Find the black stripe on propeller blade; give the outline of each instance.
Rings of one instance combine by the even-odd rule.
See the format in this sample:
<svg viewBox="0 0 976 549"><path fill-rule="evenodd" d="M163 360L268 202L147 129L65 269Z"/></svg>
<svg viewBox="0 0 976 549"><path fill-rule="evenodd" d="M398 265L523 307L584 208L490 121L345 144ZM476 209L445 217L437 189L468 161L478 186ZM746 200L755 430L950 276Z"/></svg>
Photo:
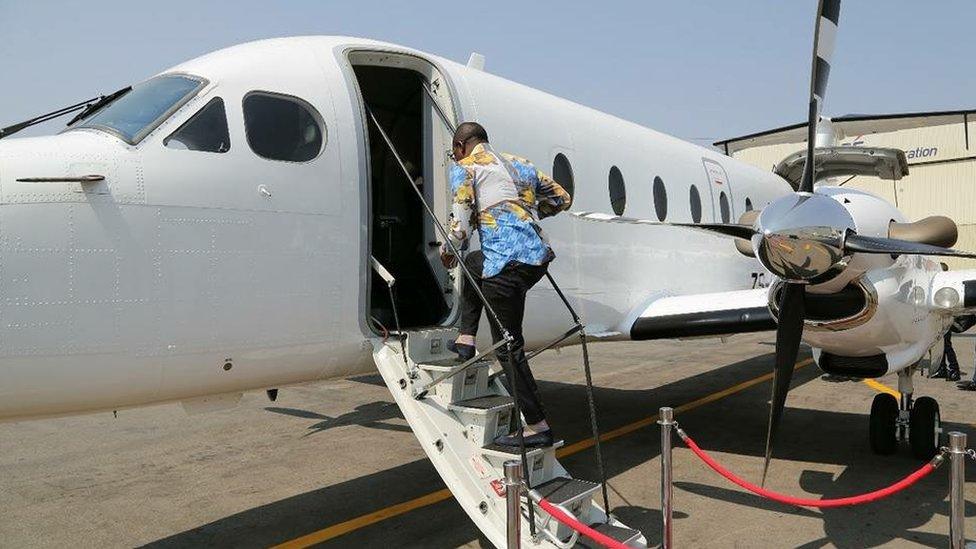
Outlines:
<svg viewBox="0 0 976 549"><path fill-rule="evenodd" d="M786 283L780 296L776 335L776 349L769 417L762 482L764 485L771 457L771 453L785 405L799 349L803 328L805 297L805 286L801 284Z"/></svg>

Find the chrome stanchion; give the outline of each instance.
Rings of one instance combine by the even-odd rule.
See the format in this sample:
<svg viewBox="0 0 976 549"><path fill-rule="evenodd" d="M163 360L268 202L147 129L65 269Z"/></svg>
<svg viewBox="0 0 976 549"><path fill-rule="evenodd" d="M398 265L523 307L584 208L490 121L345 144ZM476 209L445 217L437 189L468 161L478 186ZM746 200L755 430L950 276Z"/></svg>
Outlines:
<svg viewBox="0 0 976 549"><path fill-rule="evenodd" d="M675 424L673 420L673 408L663 406L660 410L660 418L658 422L661 427L661 502L662 524L662 549L672 549L672 501L673 497L672 476L672 429Z"/></svg>
<svg viewBox="0 0 976 549"><path fill-rule="evenodd" d="M950 461L950 479L951 483L950 494L951 511L950 516L950 546L954 549L963 549L966 543L964 529L964 509L965 459L967 455L967 435L960 432L951 432L948 434Z"/></svg>
<svg viewBox="0 0 976 549"><path fill-rule="evenodd" d="M518 460L509 460L504 463L507 517L507 549L519 549L521 545L521 508L520 498L522 487L522 462Z"/></svg>

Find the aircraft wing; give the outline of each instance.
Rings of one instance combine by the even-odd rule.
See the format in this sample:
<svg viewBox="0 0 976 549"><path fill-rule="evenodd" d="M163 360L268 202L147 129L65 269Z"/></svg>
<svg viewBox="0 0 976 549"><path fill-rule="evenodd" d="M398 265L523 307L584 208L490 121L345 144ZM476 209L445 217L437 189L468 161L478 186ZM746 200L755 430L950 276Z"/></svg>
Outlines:
<svg viewBox="0 0 976 549"><path fill-rule="evenodd" d="M630 328L630 337L634 340L685 338L728 335L776 329L776 324L767 306L768 287L755 289L714 293L681 295L661 298L650 303L636 318Z"/></svg>

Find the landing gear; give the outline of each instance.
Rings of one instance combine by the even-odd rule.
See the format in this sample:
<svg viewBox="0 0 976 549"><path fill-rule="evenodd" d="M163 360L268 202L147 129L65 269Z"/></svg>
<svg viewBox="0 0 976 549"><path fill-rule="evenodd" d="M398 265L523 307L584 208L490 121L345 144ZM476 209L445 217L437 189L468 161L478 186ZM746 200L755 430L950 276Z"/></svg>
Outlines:
<svg viewBox="0 0 976 549"><path fill-rule="evenodd" d="M921 397L914 404L910 412L910 424L909 429L911 450L915 457L921 459L930 459L939 451L939 441L941 430L939 406L933 398L927 397Z"/></svg>
<svg viewBox="0 0 976 549"><path fill-rule="evenodd" d="M912 378L915 368L910 368L899 372L899 400L890 394L882 393L875 396L871 408L869 428L869 438L872 451L877 454L888 455L896 451L899 440L907 441L914 456L920 459L930 459L938 452L942 429L938 404L932 397L922 397L913 401L914 386Z"/></svg>
<svg viewBox="0 0 976 549"><path fill-rule="evenodd" d="M897 448L898 439L896 429L899 412L898 402L892 395L885 393L876 394L871 407L869 433L871 448L874 453L882 455L888 455L894 453Z"/></svg>

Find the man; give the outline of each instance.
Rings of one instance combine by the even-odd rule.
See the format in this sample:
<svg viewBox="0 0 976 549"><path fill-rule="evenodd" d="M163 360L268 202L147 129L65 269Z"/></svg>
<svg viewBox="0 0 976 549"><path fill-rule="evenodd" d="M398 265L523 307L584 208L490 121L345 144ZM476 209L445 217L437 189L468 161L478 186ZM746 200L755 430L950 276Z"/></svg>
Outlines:
<svg viewBox="0 0 976 549"><path fill-rule="evenodd" d="M453 137L452 156L456 162L451 171L451 184L454 197L449 237L457 249L466 250L474 228L479 231L480 253L469 254L465 261L475 276L482 292L504 328L512 337L511 355L503 348L497 355L509 382L518 395L518 402L525 421L524 441L527 447L552 446L553 439L535 381L525 357L522 324L527 291L545 275L549 263L555 256L538 224L538 218L554 215L570 207L572 199L563 188L524 159L495 153L489 145L487 132L479 123L465 122L459 126ZM474 289L465 280L462 295L461 333L454 347L462 357L474 355L476 331L481 311L481 303ZM453 267L457 260L445 243L441 256L445 266ZM496 444L518 446L518 436L511 434L496 439ZM501 341L503 334L492 320L490 324L494 342Z"/></svg>
<svg viewBox="0 0 976 549"><path fill-rule="evenodd" d="M958 381L961 377L960 370L957 357L951 342L951 337L954 330L954 325L944 334L944 346L942 359L938 369L930 375L930 378L943 378L949 381Z"/></svg>
<svg viewBox="0 0 976 549"><path fill-rule="evenodd" d="M972 314L954 317L949 329L944 336L944 348L942 360L938 369L929 376L932 378L943 378L947 381L960 381L961 375L958 360L951 341L952 334L964 332L973 326L975 320Z"/></svg>

